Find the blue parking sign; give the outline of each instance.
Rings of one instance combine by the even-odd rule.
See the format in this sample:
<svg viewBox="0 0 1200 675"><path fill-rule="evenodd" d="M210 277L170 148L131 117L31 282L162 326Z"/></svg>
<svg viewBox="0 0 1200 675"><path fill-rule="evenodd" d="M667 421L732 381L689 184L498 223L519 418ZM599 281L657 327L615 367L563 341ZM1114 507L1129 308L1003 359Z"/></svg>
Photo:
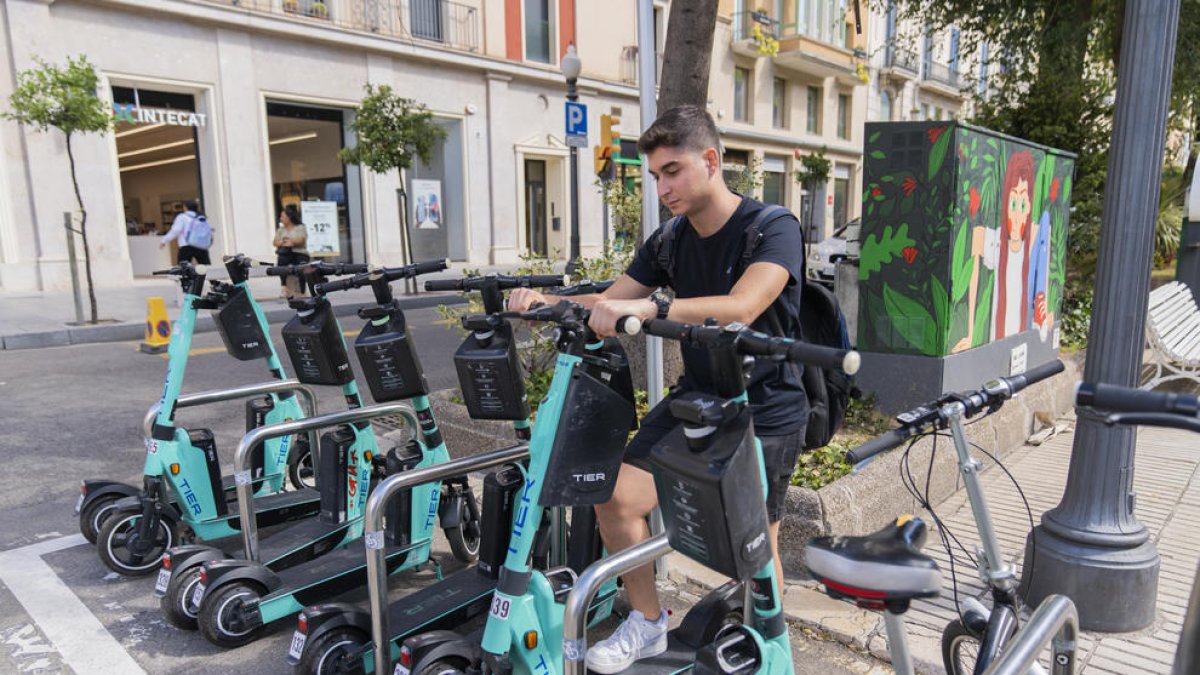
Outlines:
<svg viewBox="0 0 1200 675"><path fill-rule="evenodd" d="M568 146L587 147L587 106L576 102L566 101L566 134Z"/></svg>

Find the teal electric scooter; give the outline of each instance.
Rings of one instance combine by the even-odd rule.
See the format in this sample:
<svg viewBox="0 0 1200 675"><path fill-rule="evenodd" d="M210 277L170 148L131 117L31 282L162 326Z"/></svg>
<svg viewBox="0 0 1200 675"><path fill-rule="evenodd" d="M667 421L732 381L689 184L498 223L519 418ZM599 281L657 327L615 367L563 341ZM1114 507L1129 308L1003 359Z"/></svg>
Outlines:
<svg viewBox="0 0 1200 675"><path fill-rule="evenodd" d="M237 534L231 526L228 504L233 495L234 477L222 475L212 432L206 429L182 429L174 423L199 309L210 309L228 352L241 361L264 358L274 379L282 381L285 373L268 336L266 317L252 296L247 282L252 260L240 255L225 259L231 283L212 281L212 291L202 296L207 270L185 263L157 274L176 276L184 291L184 302L168 348L168 368L164 389L145 440L146 450L142 490L110 481L84 481L78 511L85 538L94 531L100 559L112 570L128 576L146 575L158 567L163 553L184 538L215 539ZM293 484L303 483L302 468L312 460L308 441L279 438L254 455L252 477L262 499L259 516L265 526L315 515L318 501L311 491L282 492L285 474L291 466ZM294 391L283 391L247 402L247 428L306 417L306 413Z"/></svg>
<svg viewBox="0 0 1200 675"><path fill-rule="evenodd" d="M680 423L652 448L649 458L666 533L603 560L584 572L566 600L567 623L561 638L566 661L556 665L555 673L586 674L586 614L593 595L611 580L675 550L693 560L733 579L701 600L668 635L668 651L639 661L628 671L648 675L688 672L735 675L792 675L794 666L773 563L765 503L766 479L760 443L755 435L745 384L756 357L856 372L860 361L857 353L766 335L741 325L694 325L652 319L643 325L645 333L707 349L717 387L713 392L686 392L670 402L669 411ZM746 594L740 606L741 621L727 621L730 603L740 591ZM498 669L484 672L497 673L538 671Z"/></svg>

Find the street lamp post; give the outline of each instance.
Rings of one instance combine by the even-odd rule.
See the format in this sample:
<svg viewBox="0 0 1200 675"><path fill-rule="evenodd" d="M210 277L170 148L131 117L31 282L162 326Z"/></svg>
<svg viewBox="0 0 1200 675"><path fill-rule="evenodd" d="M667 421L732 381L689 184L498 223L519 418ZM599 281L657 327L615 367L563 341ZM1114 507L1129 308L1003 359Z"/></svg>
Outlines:
<svg viewBox="0 0 1200 675"><path fill-rule="evenodd" d="M578 153L576 145L571 145L569 149L570 165L570 195L571 199L570 248L570 259L566 268L566 274L574 275L580 254L579 211L578 176ZM566 53L561 60L561 70L566 79L567 85L567 100L573 103L578 101L577 81L582 69L582 64L573 43L568 46Z"/></svg>

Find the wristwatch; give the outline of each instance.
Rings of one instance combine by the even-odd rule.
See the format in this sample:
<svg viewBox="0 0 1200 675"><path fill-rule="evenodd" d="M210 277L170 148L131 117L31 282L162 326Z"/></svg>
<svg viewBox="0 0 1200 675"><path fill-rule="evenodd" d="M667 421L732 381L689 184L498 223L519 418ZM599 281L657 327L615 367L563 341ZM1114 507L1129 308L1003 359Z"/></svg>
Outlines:
<svg viewBox="0 0 1200 675"><path fill-rule="evenodd" d="M672 301L671 297L664 293L660 292L655 292L650 296L650 300L657 306L656 319L666 319L669 312L670 306Z"/></svg>

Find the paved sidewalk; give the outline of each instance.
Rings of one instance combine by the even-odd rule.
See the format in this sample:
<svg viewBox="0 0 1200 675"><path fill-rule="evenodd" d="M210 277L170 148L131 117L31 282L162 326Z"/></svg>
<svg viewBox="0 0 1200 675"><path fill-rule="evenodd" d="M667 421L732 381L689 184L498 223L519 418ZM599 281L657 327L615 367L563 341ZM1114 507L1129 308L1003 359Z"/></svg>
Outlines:
<svg viewBox="0 0 1200 675"><path fill-rule="evenodd" d="M1137 515L1150 531L1161 556L1156 622L1144 631L1123 634L1082 632L1078 655L1081 673L1089 675L1170 674L1200 554L1200 542L1195 535L1200 527L1200 453L1195 451L1195 435L1179 430L1141 428L1138 436L1135 490L1138 494ZM829 599L812 580L788 579L784 602L788 618L802 626L832 635L835 639L887 660L882 614L858 609L851 603ZM1068 429L1037 447L1026 445L1008 457L1005 464L1028 498L1035 522L1060 499L1067 475L1073 434ZM905 616L916 670L926 674L943 673L940 644L941 631L955 616L948 560L935 533L931 533L924 551L936 559L943 571L943 595L932 601L916 601ZM991 469L983 474L984 490L1003 550L1019 570L1030 525L1022 501L1004 472ZM965 491L960 491L935 507L940 517L971 551L979 543ZM671 576L711 587L725 580L673 554L670 570ZM959 594L968 594L990 605L974 569L962 565L960 551L956 560ZM1073 418L1063 418L1058 424L1072 425Z"/></svg>
<svg viewBox="0 0 1200 675"><path fill-rule="evenodd" d="M74 325L76 319L72 292L0 293L0 349L19 349L99 342L136 340L143 338L147 309L146 299L156 296L164 298L171 320L177 319L178 309L175 304L179 286L166 278L137 278L130 286L119 288L98 288L96 292L100 325ZM276 277L255 276L250 281L252 291L272 322L284 321L294 314L280 297L280 282ZM455 293L421 293L405 295L405 281L392 283L393 291L405 309L431 306L442 303L459 301ZM372 301L372 292L368 287L337 293L334 303L338 315L354 314L359 307ZM202 312L196 326L199 332L215 330L208 312ZM420 281L461 275L461 266L453 266L448 272L421 276ZM210 266L210 278L227 280L228 276L221 265ZM85 320L91 315L85 286L82 301ZM485 268L484 272L509 271ZM255 270L253 274L262 275L263 271Z"/></svg>

